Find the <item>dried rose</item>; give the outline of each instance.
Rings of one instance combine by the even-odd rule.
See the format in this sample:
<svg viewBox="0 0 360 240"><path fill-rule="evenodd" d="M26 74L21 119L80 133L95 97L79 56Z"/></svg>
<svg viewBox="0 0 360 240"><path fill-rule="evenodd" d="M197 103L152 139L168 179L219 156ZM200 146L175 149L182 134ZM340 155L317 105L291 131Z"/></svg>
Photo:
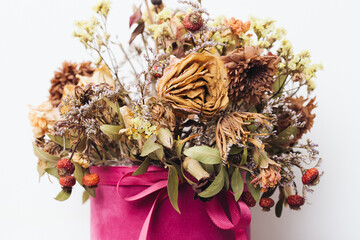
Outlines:
<svg viewBox="0 0 360 240"><path fill-rule="evenodd" d="M180 60L173 61L167 69L165 69L164 76L160 79L157 87L158 95L166 101L171 103L174 109L197 114L206 118L210 118L228 105L228 100L227 91L226 87L228 83L226 70L220 58L207 52L201 53L193 53Z"/></svg>

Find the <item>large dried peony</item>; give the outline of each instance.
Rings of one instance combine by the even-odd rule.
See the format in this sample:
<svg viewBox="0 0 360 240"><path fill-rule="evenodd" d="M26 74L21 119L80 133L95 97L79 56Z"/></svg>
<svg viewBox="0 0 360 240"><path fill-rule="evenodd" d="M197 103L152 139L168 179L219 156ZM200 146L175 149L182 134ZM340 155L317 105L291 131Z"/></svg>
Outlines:
<svg viewBox="0 0 360 240"><path fill-rule="evenodd" d="M157 88L158 94L164 100L171 103L174 109L197 114L202 117L209 118L226 107L229 101L228 99L226 85L227 87L227 74L224 65L220 59L220 58L204 51L203 53L193 53L180 60L172 62L165 72L163 76L159 81Z"/></svg>

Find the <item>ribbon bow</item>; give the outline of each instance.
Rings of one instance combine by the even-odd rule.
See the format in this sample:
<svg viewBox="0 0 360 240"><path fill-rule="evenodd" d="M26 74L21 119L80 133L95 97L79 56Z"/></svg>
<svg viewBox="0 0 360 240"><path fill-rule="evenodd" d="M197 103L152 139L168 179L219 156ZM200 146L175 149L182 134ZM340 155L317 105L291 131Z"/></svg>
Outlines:
<svg viewBox="0 0 360 240"><path fill-rule="evenodd" d="M167 189L166 190L167 185L168 173L162 169L150 171L140 176L132 176L133 171L124 174L117 183L117 192L124 200L132 202L142 199L153 193L158 192L157 196L144 222L140 233L139 240L146 240L150 225L150 222L157 205L164 199L168 198ZM221 229L226 230L233 230L235 235L235 240L249 240L246 234L246 229L248 229L251 219L251 213L249 208L243 201L236 202L232 192L226 192L226 197L231 217L231 221L226 214L217 196L216 196L210 201L204 202L206 212L214 224ZM120 189L121 186L147 186L144 190L132 196L127 196Z"/></svg>

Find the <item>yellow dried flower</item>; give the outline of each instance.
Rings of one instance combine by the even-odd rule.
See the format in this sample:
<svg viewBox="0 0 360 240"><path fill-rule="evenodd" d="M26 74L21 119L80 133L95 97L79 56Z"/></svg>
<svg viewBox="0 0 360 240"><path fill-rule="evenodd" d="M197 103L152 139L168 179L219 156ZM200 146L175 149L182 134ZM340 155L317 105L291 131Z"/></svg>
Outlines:
<svg viewBox="0 0 360 240"><path fill-rule="evenodd" d="M98 4L93 7L93 10L97 13L102 15L106 18L109 12L110 8L111 2L107 0L103 0L98 3Z"/></svg>

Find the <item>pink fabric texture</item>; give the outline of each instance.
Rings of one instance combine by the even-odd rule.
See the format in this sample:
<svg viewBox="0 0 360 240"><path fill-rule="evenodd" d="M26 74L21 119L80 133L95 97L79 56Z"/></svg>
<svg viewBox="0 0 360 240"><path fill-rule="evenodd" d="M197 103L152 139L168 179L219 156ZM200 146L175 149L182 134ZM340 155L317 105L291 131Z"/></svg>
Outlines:
<svg viewBox="0 0 360 240"><path fill-rule="evenodd" d="M205 203L193 199L194 193L189 184L180 184L179 189L179 206L181 214L177 213L173 208L168 198L166 190L167 176L167 169L151 166L145 174L138 176L131 175L137 167L91 167L91 172L99 174L100 182L96 192L96 198L91 198L91 240L114 240L118 239L135 240L207 240L250 240L249 227L251 216L249 208L242 202L236 203L231 194L225 192Z"/></svg>

